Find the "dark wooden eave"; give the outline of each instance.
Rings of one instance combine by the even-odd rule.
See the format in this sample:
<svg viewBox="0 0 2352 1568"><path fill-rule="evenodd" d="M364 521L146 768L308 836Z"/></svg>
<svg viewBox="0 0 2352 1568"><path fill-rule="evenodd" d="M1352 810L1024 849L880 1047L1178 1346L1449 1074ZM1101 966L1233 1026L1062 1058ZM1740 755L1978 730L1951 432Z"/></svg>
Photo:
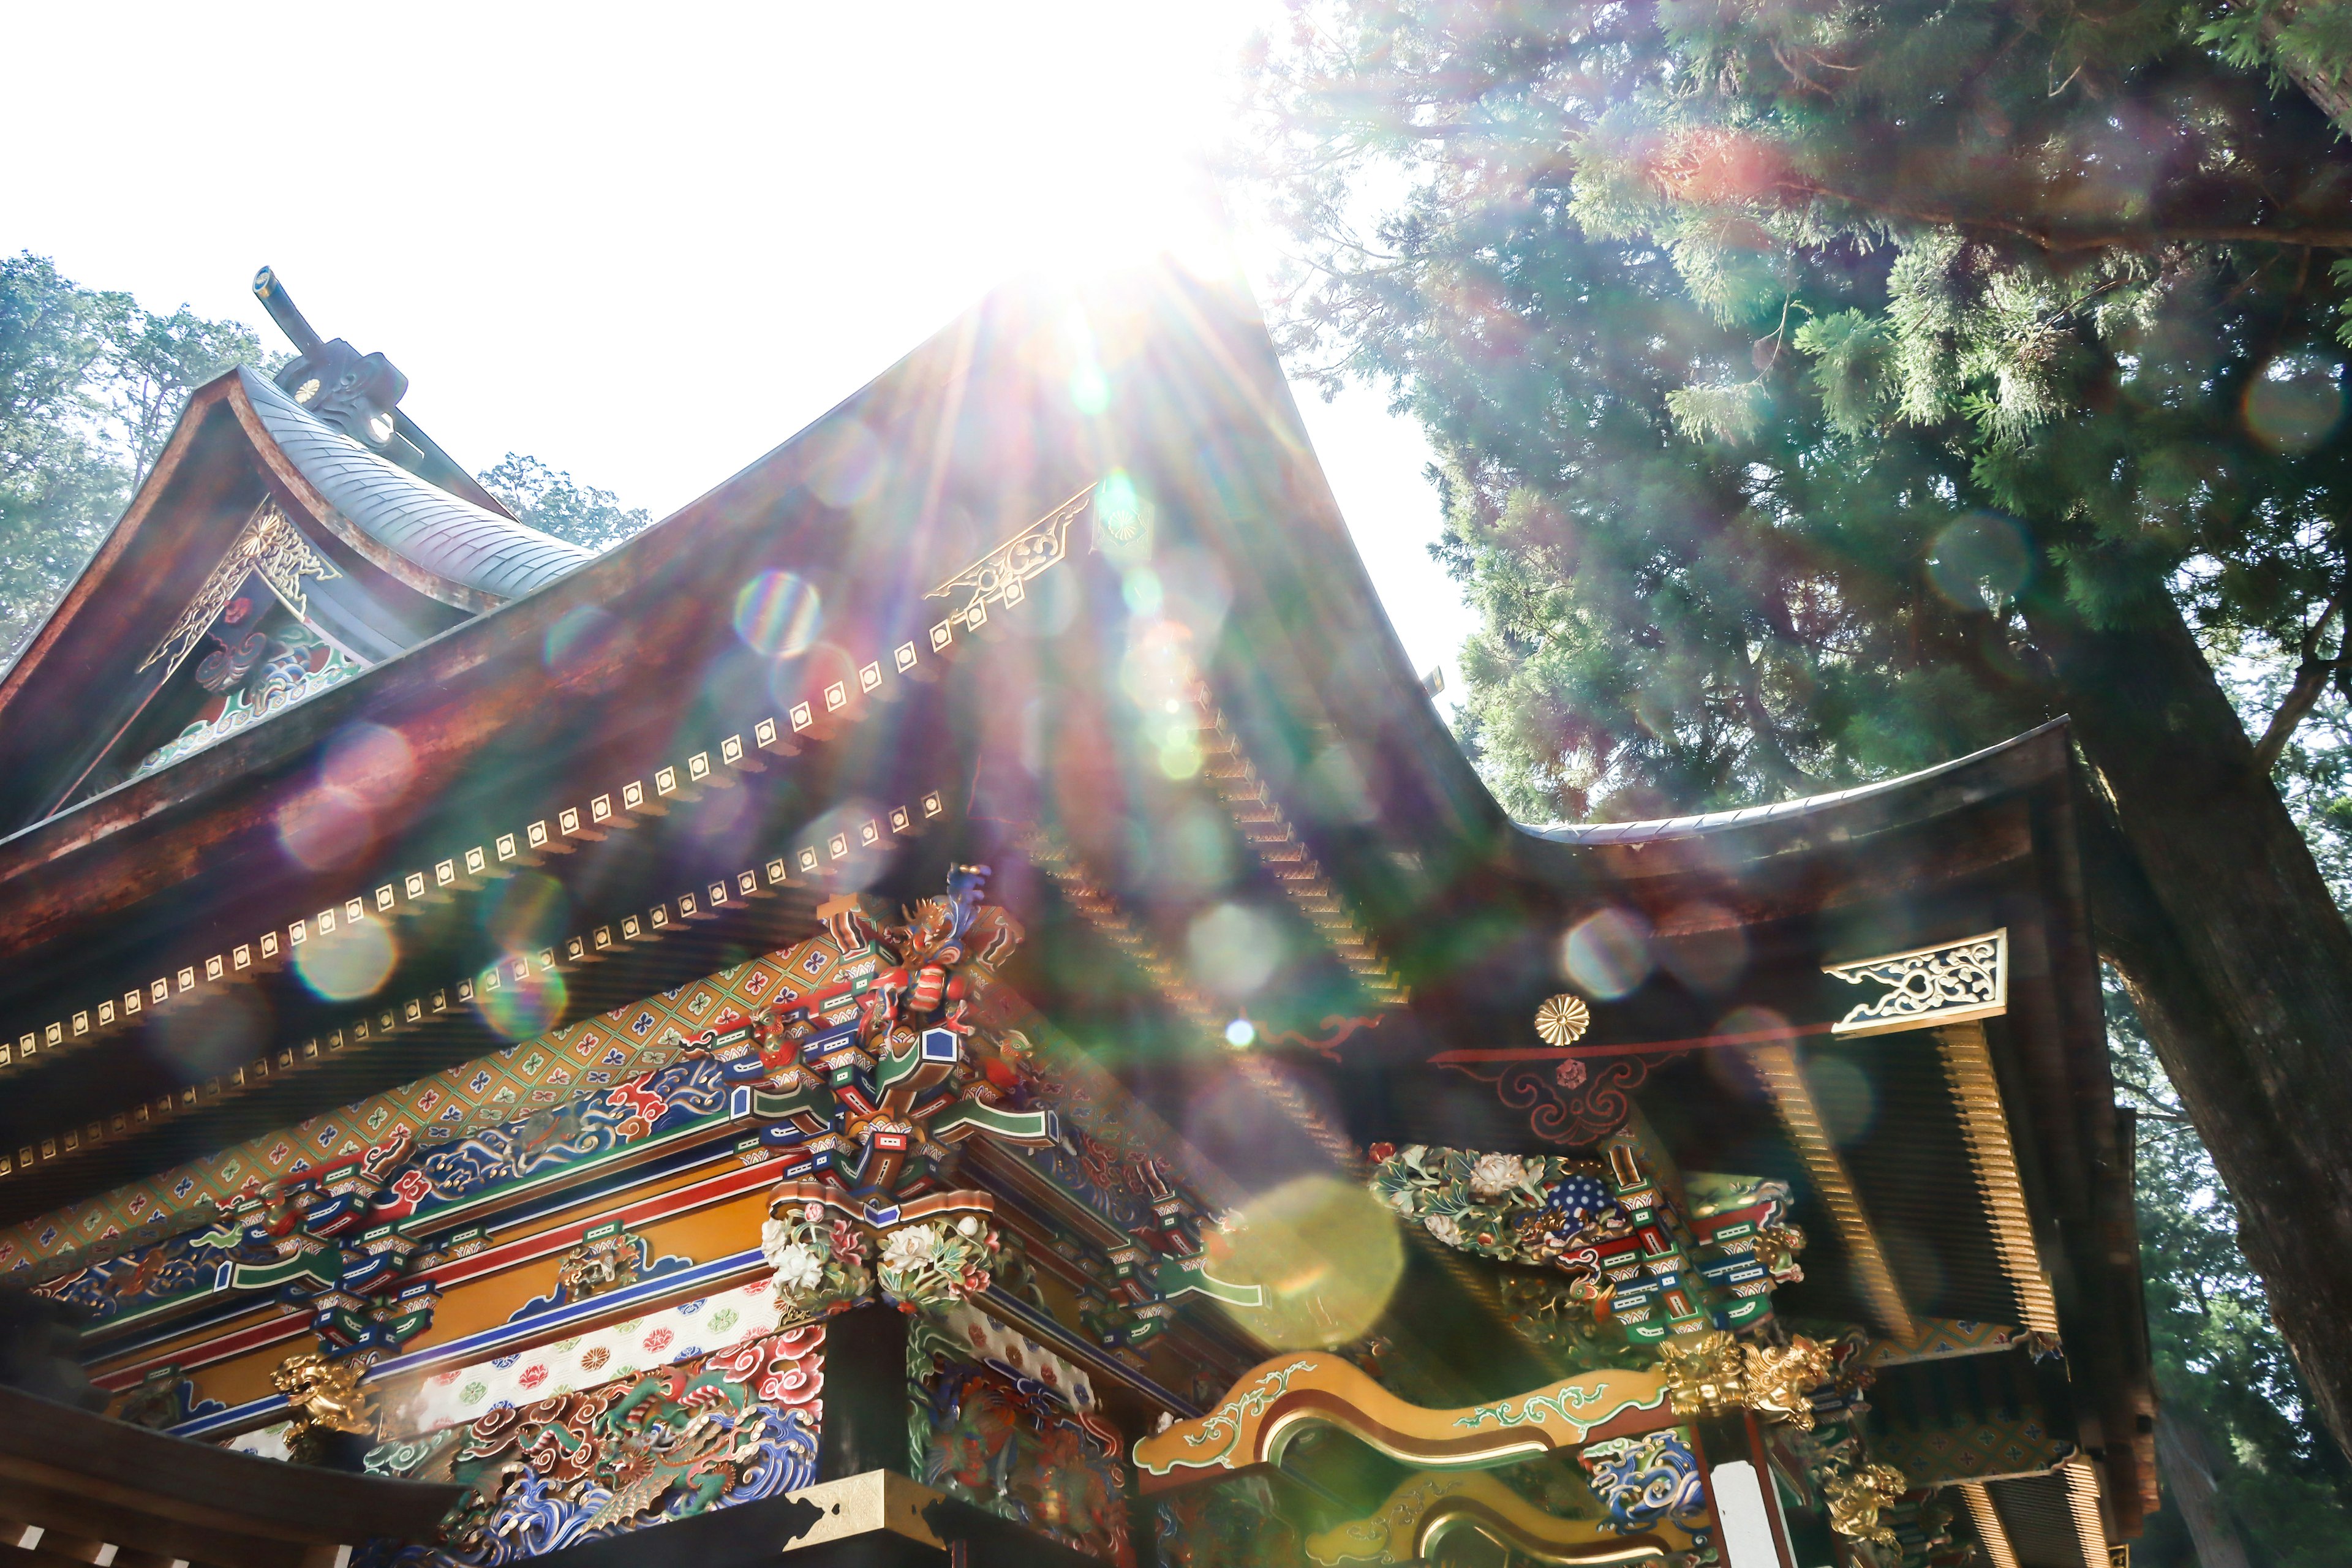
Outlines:
<svg viewBox="0 0 2352 1568"><path fill-rule="evenodd" d="M158 1433L11 1389L0 1387L0 1521L43 1532L23 1552L26 1561L59 1563L109 1561L97 1548L112 1545L112 1563L161 1565L180 1559L198 1568L336 1568L340 1551L374 1538L427 1541L465 1488L349 1474L286 1463Z"/></svg>

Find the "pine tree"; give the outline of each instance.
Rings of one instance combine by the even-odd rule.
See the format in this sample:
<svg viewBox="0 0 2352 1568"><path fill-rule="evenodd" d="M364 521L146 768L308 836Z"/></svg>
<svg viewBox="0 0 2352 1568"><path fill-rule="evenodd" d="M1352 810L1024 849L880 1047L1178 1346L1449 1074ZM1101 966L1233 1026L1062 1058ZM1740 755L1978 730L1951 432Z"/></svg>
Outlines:
<svg viewBox="0 0 2352 1568"><path fill-rule="evenodd" d="M1633 816L1783 797L1934 763L2067 712L2085 764L2085 856L2099 939L2240 1209L2242 1239L2328 1427L2352 1437L2352 936L2274 776L2310 725L2352 700L2352 460L2342 344L2352 250L2352 152L2325 110L2351 56L2305 8L1975 0L1822 6L1706 0L1608 5L1332 1L1304 5L1260 64L1259 171L1300 251L1286 346L1328 376L1382 379L1432 432L1450 515L1444 556L1476 598L1486 627L1465 655L1465 735L1511 807L1528 816ZM2273 669L2278 706L2248 729L2232 704Z"/></svg>

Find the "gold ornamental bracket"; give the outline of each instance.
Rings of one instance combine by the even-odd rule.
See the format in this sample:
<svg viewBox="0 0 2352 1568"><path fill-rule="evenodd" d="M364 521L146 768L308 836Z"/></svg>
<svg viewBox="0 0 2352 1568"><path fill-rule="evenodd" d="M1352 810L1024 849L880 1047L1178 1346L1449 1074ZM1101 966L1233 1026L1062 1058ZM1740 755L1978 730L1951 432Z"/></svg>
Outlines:
<svg viewBox="0 0 2352 1568"><path fill-rule="evenodd" d="M1585 1373L1496 1403L1454 1409L1432 1409L1402 1402L1352 1363L1326 1352L1305 1352L1273 1358L1242 1376L1214 1410L1139 1440L1131 1455L1146 1493L1276 1465L1290 1440L1311 1426L1335 1426L1393 1459L1433 1469L1484 1469L1606 1436L1634 1436L1675 1424L1667 1376L1655 1370Z"/></svg>
<svg viewBox="0 0 2352 1568"><path fill-rule="evenodd" d="M1831 1027L1832 1036L1859 1037L1950 1025L2000 1016L2007 1012L2008 944L2005 928L1936 945L1824 967L1822 973L1851 985L1875 984L1885 988L1877 999L1855 1005Z"/></svg>
<svg viewBox="0 0 2352 1568"><path fill-rule="evenodd" d="M323 581L340 578L343 574L317 551L272 499L259 503L226 552L159 645L136 668L142 672L160 661L165 663L165 678L175 672L248 577L257 574L298 617L308 619L304 577Z"/></svg>
<svg viewBox="0 0 2352 1568"><path fill-rule="evenodd" d="M973 631L986 625L992 605L1017 606L1026 595L1026 584L1067 557L1069 527L1090 507L1096 487L1091 485L929 592L925 598L961 598L961 602L933 632L934 651L944 647L956 625Z"/></svg>

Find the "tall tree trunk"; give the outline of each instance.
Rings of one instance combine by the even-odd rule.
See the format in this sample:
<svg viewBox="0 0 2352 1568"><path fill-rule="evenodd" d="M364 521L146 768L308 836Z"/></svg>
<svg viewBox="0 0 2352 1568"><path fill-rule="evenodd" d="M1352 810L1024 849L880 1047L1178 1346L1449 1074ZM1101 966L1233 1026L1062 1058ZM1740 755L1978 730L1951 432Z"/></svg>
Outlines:
<svg viewBox="0 0 2352 1568"><path fill-rule="evenodd" d="M2185 623L2169 604L2130 629L2092 630L2052 617L2035 622L2035 641L2052 655L2078 739L2121 840L2091 865L2102 948L2123 973L2158 1054L2240 1210L2242 1248L2268 1288L2273 1315L2336 1440L2352 1452L2352 935L2275 788L2256 766L2247 735Z"/></svg>
<svg viewBox="0 0 2352 1568"><path fill-rule="evenodd" d="M2217 1461L2200 1429L2168 1413L2158 1417L2159 1461L2166 1486L2181 1514L2197 1553L2200 1568L2252 1568L2248 1552L2227 1509L2219 1496L2216 1479Z"/></svg>
<svg viewBox="0 0 2352 1568"><path fill-rule="evenodd" d="M2303 0L2282 0L2263 9L2256 27L2274 63L2337 127L2341 133L2352 137L2352 82L2342 69L2309 58L2281 37L2288 26L2303 19L2306 6ZM2342 0L2317 0L2322 6L2340 4Z"/></svg>

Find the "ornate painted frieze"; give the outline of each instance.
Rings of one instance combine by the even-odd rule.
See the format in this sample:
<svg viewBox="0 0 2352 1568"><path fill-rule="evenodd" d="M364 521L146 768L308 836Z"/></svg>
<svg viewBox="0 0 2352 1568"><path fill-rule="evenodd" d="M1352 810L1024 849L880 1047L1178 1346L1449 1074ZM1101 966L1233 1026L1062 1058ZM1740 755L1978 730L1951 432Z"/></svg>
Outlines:
<svg viewBox="0 0 2352 1568"><path fill-rule="evenodd" d="M975 1361L969 1338L955 1331L955 1319L921 1313L909 1327L910 1447L919 1479L1121 1568L1132 1568L1136 1560L1126 1508L1127 1477L1118 1433L1091 1409L1072 1405L1068 1394L997 1358Z"/></svg>
<svg viewBox="0 0 2352 1568"><path fill-rule="evenodd" d="M525 1405L559 1394L569 1394L715 1352L729 1351L793 1326L800 1319L792 1308L778 1301L769 1280L761 1279L706 1297L650 1311L518 1352L435 1373L422 1382L405 1402L387 1413L387 1431L417 1435L475 1421L500 1405Z"/></svg>
<svg viewBox="0 0 2352 1568"><path fill-rule="evenodd" d="M499 1403L467 1424L376 1447L366 1460L373 1474L470 1482L473 1489L444 1524L439 1543L400 1550L379 1563L490 1568L646 1525L802 1489L813 1481L822 1417L822 1326L813 1324L741 1342L730 1348L522 1404Z"/></svg>
<svg viewBox="0 0 2352 1568"><path fill-rule="evenodd" d="M200 663L196 679L215 693L198 716L165 744L148 752L129 773L133 779L170 765L281 710L352 678L365 668L298 621L268 633L256 630L223 647Z"/></svg>
<svg viewBox="0 0 2352 1568"><path fill-rule="evenodd" d="M1548 1268L1568 1276L1567 1303L1591 1313L1598 1308L1636 1345L1708 1331L1752 1329L1769 1317L1772 1289L1802 1277L1795 1260L1804 1237L1783 1219L1790 1194L1786 1184L1759 1178L1693 1172L1681 1179L1685 1202L1674 1200L1652 1167L1658 1157L1631 1132L1612 1136L1599 1162L1412 1146L1398 1151L1377 1145L1372 1187L1393 1209L1445 1245L1507 1263Z"/></svg>
<svg viewBox="0 0 2352 1568"><path fill-rule="evenodd" d="M2006 928L1949 942L1827 967L1822 972L1848 984L1881 986L1878 997L1854 1005L1832 1026L1833 1035L1864 1036L1945 1025L1999 1016L2006 1011L2008 952Z"/></svg>
<svg viewBox="0 0 2352 1568"><path fill-rule="evenodd" d="M40 1288L122 1322L224 1289L273 1294L312 1315L320 1352L372 1363L395 1354L428 1322L437 1279L489 1243L479 1218L634 1165L663 1140L736 1138L739 1160L782 1173L816 1140L773 1102L795 1094L825 1106L823 1132L867 1150L776 1184L765 1244L769 1290L785 1319L824 1312L875 1293L908 1305L948 1305L987 1290L1004 1255L987 1192L944 1184L965 1139L982 1138L1045 1182L1035 1195L1117 1220L1061 1256L1080 1265L1088 1333L1129 1348L1163 1326L1171 1299L1192 1290L1255 1300L1207 1276L1193 1204L1096 1105L1045 1073L1023 1036L982 1024L975 1005L1017 928L979 904L976 877L886 930L853 910L835 910L826 936L719 978L523 1046L278 1138L271 1155L288 1173L269 1181L252 1172L212 1226L56 1276ZM555 1294L524 1305L518 1324L690 1265L644 1256L632 1238L588 1227ZM420 1145L409 1119L439 1104L515 1103L518 1074L567 1088L570 1097L442 1142ZM285 1150L303 1131L343 1153L317 1165ZM1055 1102L1067 1095L1118 1146L1061 1119ZM634 1057L606 1040L616 1023L655 1042ZM371 1145L335 1131L345 1117L389 1133ZM887 1148L889 1121L931 1131ZM1117 1194L1074 1190L1076 1179L1118 1183ZM690 1037L661 1019L692 1019L705 1026ZM838 1030L871 1067L841 1057ZM614 1083L614 1068L660 1061ZM740 1006L765 994L782 1005Z"/></svg>

